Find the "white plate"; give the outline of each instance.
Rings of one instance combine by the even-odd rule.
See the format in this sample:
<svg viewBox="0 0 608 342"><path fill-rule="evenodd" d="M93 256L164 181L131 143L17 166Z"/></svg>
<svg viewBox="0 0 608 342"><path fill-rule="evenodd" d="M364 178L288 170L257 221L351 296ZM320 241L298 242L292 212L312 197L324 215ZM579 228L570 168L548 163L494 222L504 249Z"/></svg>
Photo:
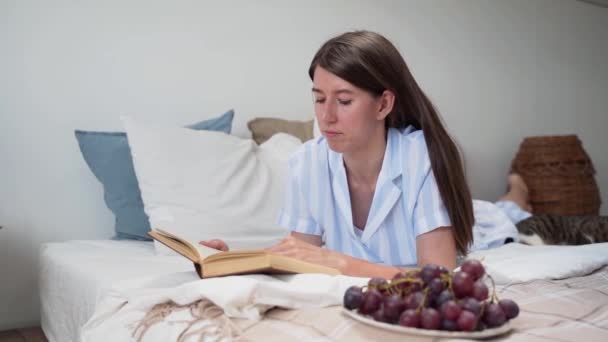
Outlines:
<svg viewBox="0 0 608 342"><path fill-rule="evenodd" d="M343 308L344 314L358 321L382 329L407 334L413 335L434 337L447 338L481 339L498 336L509 332L512 328L509 321L500 327L471 332L453 331L430 330L419 328L404 327L399 325L380 322L376 321L371 318L361 315L354 311Z"/></svg>

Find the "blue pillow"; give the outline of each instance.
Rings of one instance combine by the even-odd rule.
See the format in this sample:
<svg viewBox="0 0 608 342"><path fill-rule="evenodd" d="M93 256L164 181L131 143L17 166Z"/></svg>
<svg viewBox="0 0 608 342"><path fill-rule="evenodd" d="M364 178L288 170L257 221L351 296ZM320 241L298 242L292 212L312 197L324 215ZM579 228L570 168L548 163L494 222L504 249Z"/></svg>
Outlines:
<svg viewBox="0 0 608 342"><path fill-rule="evenodd" d="M115 216L115 239L125 239L150 240L146 233L150 231L150 225L148 217L145 212L134 168L126 133L122 132L96 132L76 130L75 135L84 159L95 176L103 185L105 203ZM186 127L198 130L208 130L219 131L230 134L234 115L234 111L230 110L219 117L194 124Z"/></svg>

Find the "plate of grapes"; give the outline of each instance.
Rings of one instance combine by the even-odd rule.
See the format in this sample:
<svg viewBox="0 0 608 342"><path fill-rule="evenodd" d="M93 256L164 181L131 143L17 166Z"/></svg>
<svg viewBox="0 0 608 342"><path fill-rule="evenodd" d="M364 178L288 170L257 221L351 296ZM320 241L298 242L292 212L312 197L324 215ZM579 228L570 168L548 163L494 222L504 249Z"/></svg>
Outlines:
<svg viewBox="0 0 608 342"><path fill-rule="evenodd" d="M505 334L512 330L511 320L519 315L519 305L512 300L498 298L492 278L487 274L481 262L472 258L463 262L459 270L452 273L443 267L429 264L421 268L398 273L390 280L379 278L373 278L364 286L352 286L345 292L343 300L343 311L346 316L358 321L378 328L406 334L450 338L484 339Z"/></svg>

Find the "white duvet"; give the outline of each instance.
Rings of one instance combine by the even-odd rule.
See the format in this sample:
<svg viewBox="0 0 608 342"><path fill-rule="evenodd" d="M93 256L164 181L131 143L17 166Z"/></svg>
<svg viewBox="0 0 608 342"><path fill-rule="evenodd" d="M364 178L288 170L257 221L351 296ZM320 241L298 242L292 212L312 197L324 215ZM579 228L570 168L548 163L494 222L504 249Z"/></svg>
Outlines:
<svg viewBox="0 0 608 342"><path fill-rule="evenodd" d="M608 264L608 243L604 243L576 246L530 246L517 243L510 243L499 248L475 252L469 255L469 258L481 259L488 272L498 284L518 283L538 279L561 279L584 275L588 274L601 267Z"/></svg>
<svg viewBox="0 0 608 342"><path fill-rule="evenodd" d="M274 306L289 308L320 307L340 304L345 290L349 285L366 283L366 279L341 276L303 275L274 277L259 275L196 280L192 271L168 277L151 277L125 283L109 292L98 306L94 315L82 329L82 340L87 342L102 341L129 341L135 339L134 330L154 305L171 300L179 304L186 304L207 298L223 309L228 316L257 319L268 309ZM533 247L512 243L496 249L471 254L471 258L482 258L486 268L498 284L521 282L537 279L560 279L588 274L594 270L608 264L608 243L580 246L551 246ZM184 329L184 324L179 324L193 318L185 310L170 319L166 319L153 326L141 337L141 341L175 340Z"/></svg>
<svg viewBox="0 0 608 342"><path fill-rule="evenodd" d="M340 304L343 294L349 286L366 284L367 279L342 276L332 276L317 274L304 274L279 276L253 275L225 277L200 280L191 278L197 276L192 272L181 276L144 279L123 284L124 288L111 291L100 304L95 314L83 328L81 340L89 342L96 341L126 341L135 340L134 332L153 305L171 301L179 305L186 305L206 298L224 310L227 316L255 320L260 319L264 312L273 307L277 306L296 309L300 308L321 307ZM152 326L143 336L142 341L177 341L178 337L193 318L188 310L169 315L164 321ZM182 285L160 288L156 286L166 286L169 278L174 282L185 281ZM199 336L192 336L192 341L199 341ZM202 325L212 323L203 321Z"/></svg>

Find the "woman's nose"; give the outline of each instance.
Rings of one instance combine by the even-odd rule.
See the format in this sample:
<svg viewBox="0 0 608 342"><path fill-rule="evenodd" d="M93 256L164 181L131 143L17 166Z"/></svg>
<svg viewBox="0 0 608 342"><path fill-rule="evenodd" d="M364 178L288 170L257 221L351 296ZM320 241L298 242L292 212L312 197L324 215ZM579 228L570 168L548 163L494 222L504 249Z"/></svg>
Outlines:
<svg viewBox="0 0 608 342"><path fill-rule="evenodd" d="M336 119L336 110L335 105L333 105L330 101L326 101L323 105L321 109L321 120L325 121L326 122L334 122Z"/></svg>

